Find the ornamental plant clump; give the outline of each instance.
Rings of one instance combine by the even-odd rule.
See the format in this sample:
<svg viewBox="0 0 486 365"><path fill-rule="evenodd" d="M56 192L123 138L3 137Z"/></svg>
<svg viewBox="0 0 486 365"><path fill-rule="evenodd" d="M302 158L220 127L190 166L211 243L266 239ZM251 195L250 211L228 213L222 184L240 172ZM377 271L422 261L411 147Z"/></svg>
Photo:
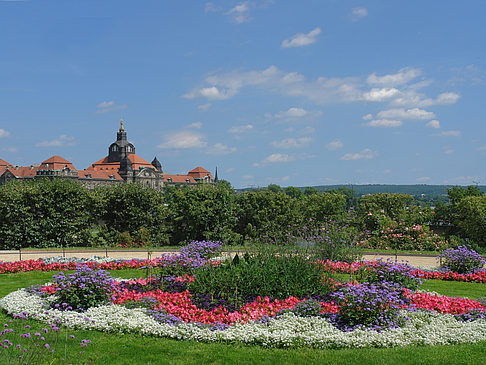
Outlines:
<svg viewBox="0 0 486 365"><path fill-rule="evenodd" d="M473 273L482 269L486 262L478 253L468 246L464 245L460 245L457 249L448 249L438 256L442 261L441 268L448 271L456 272L460 274L464 274Z"/></svg>
<svg viewBox="0 0 486 365"><path fill-rule="evenodd" d="M337 327L345 332L354 330L358 328L362 328L380 331L392 328L396 328L404 325L407 321L400 314L400 310L407 304L407 300L400 285L396 283L383 282L375 284L366 283L355 285L347 285L330 295L340 308L339 312L334 314L330 315L331 322Z"/></svg>
<svg viewBox="0 0 486 365"><path fill-rule="evenodd" d="M197 260L207 260L220 254L223 246L222 242L216 241L215 242L209 241L191 241L187 246L180 248L180 257L183 258Z"/></svg>
<svg viewBox="0 0 486 365"><path fill-rule="evenodd" d="M54 281L52 288L56 299L51 305L54 309L64 310L85 311L89 308L112 302L115 298L115 294L120 290L109 273L103 270L94 270L85 265L79 265L74 273L68 274L61 272L57 275L53 275Z"/></svg>
<svg viewBox="0 0 486 365"><path fill-rule="evenodd" d="M423 281L415 275L414 270L416 269L405 263L395 263L390 259L386 261L378 260L374 262L366 262L365 265L361 265L357 270L355 274L356 279L360 282L377 283L383 282L396 283L407 289L415 290L419 288Z"/></svg>

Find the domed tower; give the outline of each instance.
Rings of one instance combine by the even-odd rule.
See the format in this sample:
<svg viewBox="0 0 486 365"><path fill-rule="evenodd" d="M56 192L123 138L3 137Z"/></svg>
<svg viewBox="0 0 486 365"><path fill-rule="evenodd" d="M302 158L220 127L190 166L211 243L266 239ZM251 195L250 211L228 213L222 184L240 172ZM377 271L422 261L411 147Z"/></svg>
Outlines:
<svg viewBox="0 0 486 365"><path fill-rule="evenodd" d="M120 128L117 134L117 140L109 146L108 153L108 163L115 162L121 162L122 158L126 155L127 156L135 153L135 149L134 145L127 140L127 134L123 126L123 120L120 120Z"/></svg>

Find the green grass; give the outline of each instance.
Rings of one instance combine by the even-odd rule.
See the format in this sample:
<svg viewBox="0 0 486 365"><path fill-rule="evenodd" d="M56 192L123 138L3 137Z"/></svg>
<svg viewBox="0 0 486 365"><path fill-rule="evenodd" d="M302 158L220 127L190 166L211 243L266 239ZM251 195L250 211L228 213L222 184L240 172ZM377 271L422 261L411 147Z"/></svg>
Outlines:
<svg viewBox="0 0 486 365"><path fill-rule="evenodd" d="M256 346L248 346L236 344L207 344L188 341L178 341L161 338L143 337L131 334L120 335L91 331L72 331L78 343L84 337L93 340L82 356L72 359L87 364L256 364L352 364L356 363L377 364L483 364L486 357L486 342L449 346L429 346L382 349L367 348L363 349L319 350L309 348L287 349L269 349ZM434 280L424 282L422 288L453 296L464 296L475 298L486 295L485 285L476 283L449 282ZM25 272L13 274L0 274L0 298L15 289L49 281L54 272ZM145 277L145 270L120 270L111 272L114 277ZM61 338L57 348L63 353L65 344L71 353L79 351L79 345L74 344L72 340L67 343ZM0 312L0 325L10 319L4 312ZM37 329L41 328L41 324L34 321L28 321Z"/></svg>

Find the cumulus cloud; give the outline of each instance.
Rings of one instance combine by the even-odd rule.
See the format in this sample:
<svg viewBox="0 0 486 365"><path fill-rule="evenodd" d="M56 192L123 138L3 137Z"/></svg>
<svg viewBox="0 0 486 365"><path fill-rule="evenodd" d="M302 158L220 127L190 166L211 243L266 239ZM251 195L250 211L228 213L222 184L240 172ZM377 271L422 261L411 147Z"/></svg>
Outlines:
<svg viewBox="0 0 486 365"><path fill-rule="evenodd" d="M225 155L230 154L238 150L234 147L229 147L221 143L217 143L207 149L206 152L207 154L216 155Z"/></svg>
<svg viewBox="0 0 486 365"><path fill-rule="evenodd" d="M127 107L125 104L121 105L117 105L113 100L111 101L104 101L97 105L96 108L97 108L96 113L100 114L124 109Z"/></svg>
<svg viewBox="0 0 486 365"><path fill-rule="evenodd" d="M301 108L292 107L287 110L288 111L283 111L279 112L274 116L277 118L298 118L306 116L308 113L305 109Z"/></svg>
<svg viewBox="0 0 486 365"><path fill-rule="evenodd" d="M446 155L452 154L454 153L454 149L453 149L450 147L445 147L443 150Z"/></svg>
<svg viewBox="0 0 486 365"><path fill-rule="evenodd" d="M212 87L208 87L197 89L195 89L190 92L183 95L184 98L191 99L199 97L204 97L210 100L224 100L229 98L234 95L234 91L230 90L222 90L215 86L210 86Z"/></svg>
<svg viewBox="0 0 486 365"><path fill-rule="evenodd" d="M5 138L10 136L10 132L6 131L8 130L0 129L0 138Z"/></svg>
<svg viewBox="0 0 486 365"><path fill-rule="evenodd" d="M420 177L416 178L416 181L421 182L426 182L431 180L431 178L427 176L423 176L425 177Z"/></svg>
<svg viewBox="0 0 486 365"><path fill-rule="evenodd" d="M461 133L459 130L450 130L446 131L442 131L438 136L443 136L458 137L462 134Z"/></svg>
<svg viewBox="0 0 486 365"><path fill-rule="evenodd" d="M198 110L202 111L206 111L211 107L211 103L207 103L205 104L200 105L196 108L198 108Z"/></svg>
<svg viewBox="0 0 486 365"><path fill-rule="evenodd" d="M367 16L368 14L368 12L366 8L362 7L356 7L351 10L352 18L355 21L363 18Z"/></svg>
<svg viewBox="0 0 486 365"><path fill-rule="evenodd" d="M340 139L336 139L326 144L325 147L329 150L336 150L342 148L344 145Z"/></svg>
<svg viewBox="0 0 486 365"><path fill-rule="evenodd" d="M234 126L229 129L228 131L229 133L238 134L246 132L253 130L253 125L249 124L246 125Z"/></svg>
<svg viewBox="0 0 486 365"><path fill-rule="evenodd" d="M263 160L262 159L262 163L266 164L267 163L286 163L290 162L295 161L295 156L288 155L288 154L275 153L268 156Z"/></svg>
<svg viewBox="0 0 486 365"><path fill-rule="evenodd" d="M439 129L440 127L440 122L437 120L432 120L427 123L426 122L426 127L430 128Z"/></svg>
<svg viewBox="0 0 486 365"><path fill-rule="evenodd" d="M375 72L368 76L367 83L371 85L379 85L383 87L391 87L398 86L406 84L417 77L421 74L421 70L412 68L411 67L407 67L399 70L397 73L380 76L377 76Z"/></svg>
<svg viewBox="0 0 486 365"><path fill-rule="evenodd" d="M348 153L344 155L339 159L344 160L355 160L368 159L372 159L374 158L379 154L375 151L370 150L372 149L367 148L365 150L364 148L361 152L355 153Z"/></svg>
<svg viewBox="0 0 486 365"><path fill-rule="evenodd" d="M407 109L409 110L402 109L393 109L381 111L378 113L377 117L383 119L409 119L424 120L431 119L435 118L435 114L433 112L429 112L425 110L417 108Z"/></svg>
<svg viewBox="0 0 486 365"><path fill-rule="evenodd" d="M451 92L441 93L435 98L427 98L424 94L418 93L414 90L405 90L407 91L402 91L398 97L391 101L391 105L396 106L405 106L428 107L434 105L446 105L453 104L459 100L460 96L459 94Z"/></svg>
<svg viewBox="0 0 486 365"><path fill-rule="evenodd" d="M364 116L361 118L364 120L371 120L373 119L373 115L372 114L368 114Z"/></svg>
<svg viewBox="0 0 486 365"><path fill-rule="evenodd" d="M284 139L280 141L274 141L269 144L275 148L292 149L296 149L304 147L310 144L313 140L312 138L308 137L303 137L299 138L290 138Z"/></svg>
<svg viewBox="0 0 486 365"><path fill-rule="evenodd" d="M307 33L298 33L293 36L289 39L282 40L281 47L283 48L287 48L307 46L316 42L317 40L317 36L321 33L321 29L318 27Z"/></svg>
<svg viewBox="0 0 486 365"><path fill-rule="evenodd" d="M198 129L202 128L203 124L202 122L195 122L190 124L186 127L189 128Z"/></svg>
<svg viewBox="0 0 486 365"><path fill-rule="evenodd" d="M374 88L369 91L364 93L363 96L363 101L381 102L386 101L398 95L399 94L399 90L395 88Z"/></svg>
<svg viewBox="0 0 486 365"><path fill-rule="evenodd" d="M69 136L62 134L64 135L61 135L56 139L48 141L47 140L45 141L39 142L34 145L37 147L67 147L74 146L75 144L75 138L71 136Z"/></svg>
<svg viewBox="0 0 486 365"><path fill-rule="evenodd" d="M251 21L250 14L249 2L243 2L238 4L234 7L225 13L225 15L229 15L235 23L240 24Z"/></svg>
<svg viewBox="0 0 486 365"><path fill-rule="evenodd" d="M398 120L378 119L376 120L371 120L370 122L362 124L365 126L370 127L395 128L402 126L403 122Z"/></svg>
<svg viewBox="0 0 486 365"><path fill-rule="evenodd" d="M172 132L166 135L164 142L159 145L158 148L163 149L183 149L202 148L207 146L207 142L205 142L203 137L201 134L191 130L183 130L181 131Z"/></svg>

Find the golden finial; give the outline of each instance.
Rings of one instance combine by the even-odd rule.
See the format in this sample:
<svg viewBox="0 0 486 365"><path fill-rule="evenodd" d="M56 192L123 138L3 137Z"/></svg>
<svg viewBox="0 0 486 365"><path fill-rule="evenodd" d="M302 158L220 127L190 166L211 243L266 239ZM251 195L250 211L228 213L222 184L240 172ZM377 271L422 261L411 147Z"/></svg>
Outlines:
<svg viewBox="0 0 486 365"><path fill-rule="evenodd" d="M120 130L124 130L123 123L123 119L120 119Z"/></svg>

